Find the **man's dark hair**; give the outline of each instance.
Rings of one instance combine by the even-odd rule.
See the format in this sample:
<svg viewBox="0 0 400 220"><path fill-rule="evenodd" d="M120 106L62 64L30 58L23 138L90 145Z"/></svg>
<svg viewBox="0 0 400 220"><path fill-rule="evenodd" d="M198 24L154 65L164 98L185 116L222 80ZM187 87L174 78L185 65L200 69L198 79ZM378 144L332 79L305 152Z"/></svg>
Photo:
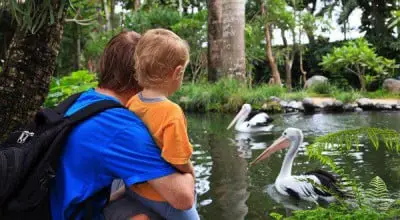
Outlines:
<svg viewBox="0 0 400 220"><path fill-rule="evenodd" d="M99 80L99 87L102 88L111 90L117 93L127 93L125 92L135 93L139 92L142 88L138 84L134 77L135 71L134 66L134 53L138 42L141 36L137 33L133 31L123 31L111 39L106 46L102 55L100 59L99 66L100 73Z"/></svg>

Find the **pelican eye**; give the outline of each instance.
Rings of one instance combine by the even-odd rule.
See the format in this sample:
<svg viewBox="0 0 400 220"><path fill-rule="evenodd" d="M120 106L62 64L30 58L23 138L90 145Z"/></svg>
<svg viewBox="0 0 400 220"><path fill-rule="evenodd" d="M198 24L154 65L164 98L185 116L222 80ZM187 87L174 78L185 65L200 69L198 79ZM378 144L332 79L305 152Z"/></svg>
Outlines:
<svg viewBox="0 0 400 220"><path fill-rule="evenodd" d="M285 132L282 134L285 136L288 134Z"/></svg>

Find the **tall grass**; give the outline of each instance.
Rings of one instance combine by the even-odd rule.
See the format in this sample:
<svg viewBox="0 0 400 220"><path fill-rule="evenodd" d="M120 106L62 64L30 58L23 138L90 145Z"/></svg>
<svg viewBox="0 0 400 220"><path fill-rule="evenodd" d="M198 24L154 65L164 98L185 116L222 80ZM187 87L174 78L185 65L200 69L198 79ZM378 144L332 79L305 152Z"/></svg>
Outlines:
<svg viewBox="0 0 400 220"><path fill-rule="evenodd" d="M285 89L278 86L267 86L265 85L257 87L251 89L235 80L229 79L223 79L214 84L207 83L197 84L191 84L183 85L181 89L172 96L171 99L178 103L187 111L220 111L224 112L231 111L236 111L245 103L249 103L253 105L261 107L261 105L268 101L269 97L274 96L281 97L286 91Z"/></svg>

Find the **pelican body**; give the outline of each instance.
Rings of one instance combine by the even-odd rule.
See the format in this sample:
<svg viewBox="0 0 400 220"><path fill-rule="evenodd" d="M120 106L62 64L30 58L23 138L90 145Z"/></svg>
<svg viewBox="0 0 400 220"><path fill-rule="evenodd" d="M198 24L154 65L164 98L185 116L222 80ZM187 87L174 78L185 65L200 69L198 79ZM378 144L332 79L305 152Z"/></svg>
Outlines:
<svg viewBox="0 0 400 220"><path fill-rule="evenodd" d="M322 202L320 201L331 202L336 198L329 192L337 193L340 197L344 195L338 188L336 184L337 182L336 178L331 174L325 171L317 170L308 172L303 175L293 176L292 173L292 167L294 159L297 154L299 146L303 143L303 134L301 130L296 128L288 128L283 132L282 136L256 158L251 164L254 164L269 157L272 154L277 151L285 148L289 148L284 160L279 174L275 181L276 190L281 194L312 202ZM330 192L323 190L328 188Z"/></svg>
<svg viewBox="0 0 400 220"><path fill-rule="evenodd" d="M235 123L235 130L241 132L265 132L270 131L273 127L274 126L270 123L274 120L270 118L268 114L264 112L259 112L253 111L252 113L252 109L250 104L244 104L239 112L232 121L226 129L230 129Z"/></svg>

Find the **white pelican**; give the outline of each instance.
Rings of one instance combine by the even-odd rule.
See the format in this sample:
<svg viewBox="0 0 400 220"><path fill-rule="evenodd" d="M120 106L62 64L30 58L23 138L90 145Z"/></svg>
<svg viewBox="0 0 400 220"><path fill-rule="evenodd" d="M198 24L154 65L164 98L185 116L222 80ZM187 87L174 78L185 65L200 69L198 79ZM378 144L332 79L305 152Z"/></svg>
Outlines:
<svg viewBox="0 0 400 220"><path fill-rule="evenodd" d="M287 196L291 196L297 199L300 199L316 203L319 202L332 202L336 198L330 193L332 192L337 193L340 197L345 195L339 190L336 184L337 180L334 176L325 171L319 170L308 172L304 175L292 176L291 172L292 170L292 165L299 148L303 141L303 134L301 130L296 128L288 128L283 132L282 136L256 158L250 165L254 164L262 160L267 158L276 151L289 147L289 149L285 157L279 174L275 181L275 187L279 193ZM318 185L322 186L324 187L319 187ZM327 191L323 189L329 189Z"/></svg>
<svg viewBox="0 0 400 220"><path fill-rule="evenodd" d="M269 131L273 128L273 124L269 124L273 121L273 119L269 117L267 113L263 112L259 112L251 111L251 105L249 104L244 104L239 112L232 121L226 129L230 129L236 122L235 129L236 130L240 132L262 132Z"/></svg>

